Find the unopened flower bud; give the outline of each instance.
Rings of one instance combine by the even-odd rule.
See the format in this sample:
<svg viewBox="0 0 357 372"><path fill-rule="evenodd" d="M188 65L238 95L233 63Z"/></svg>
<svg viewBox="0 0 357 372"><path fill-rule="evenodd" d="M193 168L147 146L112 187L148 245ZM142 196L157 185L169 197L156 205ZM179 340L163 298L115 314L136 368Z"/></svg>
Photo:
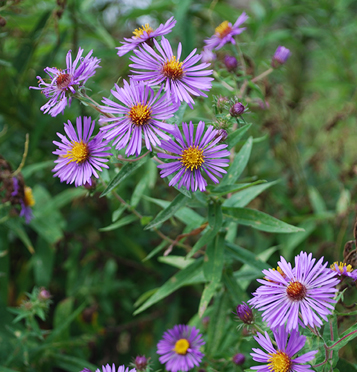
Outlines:
<svg viewBox="0 0 357 372"><path fill-rule="evenodd" d="M0 27L4 27L5 26L7 22L6 19L0 16Z"/></svg>
<svg viewBox="0 0 357 372"><path fill-rule="evenodd" d="M244 302L243 303L237 306L236 311L237 315L241 321L245 323L246 324L252 324L254 320L254 316L252 311L250 307Z"/></svg>
<svg viewBox="0 0 357 372"><path fill-rule="evenodd" d="M145 370L148 364L148 362L147 358L143 355L144 356L137 356L135 359L135 366L138 371L142 371Z"/></svg>
<svg viewBox="0 0 357 372"><path fill-rule="evenodd" d="M273 68L277 68L286 63L291 54L290 50L282 46L279 46L276 51L272 59L272 60L271 64Z"/></svg>
<svg viewBox="0 0 357 372"><path fill-rule="evenodd" d="M217 132L216 137L215 135L215 139L219 137L221 137L220 142L221 142L226 140L228 135L227 131L223 129L219 129Z"/></svg>
<svg viewBox="0 0 357 372"><path fill-rule="evenodd" d="M229 101L229 99L227 97L221 96L217 98L217 109L221 112L222 112L226 105Z"/></svg>
<svg viewBox="0 0 357 372"><path fill-rule="evenodd" d="M236 102L230 109L230 115L233 117L237 117L244 113L245 107L241 102Z"/></svg>
<svg viewBox="0 0 357 372"><path fill-rule="evenodd" d="M224 63L228 71L229 72L233 72L237 69L238 63L237 59L233 56L226 55L224 58Z"/></svg>
<svg viewBox="0 0 357 372"><path fill-rule="evenodd" d="M232 362L236 364L237 365L242 365L245 361L245 356L243 354L239 353L238 353L234 355L232 359L234 361Z"/></svg>
<svg viewBox="0 0 357 372"><path fill-rule="evenodd" d="M49 291L45 288L41 288L39 293L38 298L43 301L47 300L51 298L51 295Z"/></svg>

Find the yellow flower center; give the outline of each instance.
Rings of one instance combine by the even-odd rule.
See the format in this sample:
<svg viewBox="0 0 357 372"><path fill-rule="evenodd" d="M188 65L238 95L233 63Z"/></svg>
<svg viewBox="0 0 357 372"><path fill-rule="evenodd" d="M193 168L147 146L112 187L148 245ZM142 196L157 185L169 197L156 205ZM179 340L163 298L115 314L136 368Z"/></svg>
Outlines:
<svg viewBox="0 0 357 372"><path fill-rule="evenodd" d="M218 37L222 39L223 38L227 35L232 31L232 27L230 26L228 21L223 21L219 26L215 28L215 32Z"/></svg>
<svg viewBox="0 0 357 372"><path fill-rule="evenodd" d="M174 351L178 354L183 355L185 355L186 354L188 349L190 345L188 341L189 340L183 339L179 339L175 344L175 346L173 350Z"/></svg>
<svg viewBox="0 0 357 372"><path fill-rule="evenodd" d="M286 292L290 299L294 301L299 301L305 298L306 292L306 287L302 284L300 282L296 281L297 282L291 282L288 286L286 290Z"/></svg>
<svg viewBox="0 0 357 372"><path fill-rule="evenodd" d="M198 147L192 146L182 151L181 158L180 162L186 167L186 170L189 169L191 170L199 168L204 162L203 150L199 149Z"/></svg>
<svg viewBox="0 0 357 372"><path fill-rule="evenodd" d="M65 73L61 73L57 76L56 80L56 84L58 88L63 89L67 88L68 84L69 84L71 79L69 74Z"/></svg>
<svg viewBox="0 0 357 372"><path fill-rule="evenodd" d="M338 269L341 275L344 271L344 267L346 267L346 271L348 272L352 272L353 270L352 266L350 264L346 266L346 263L340 262L339 264L337 260L337 262L334 262L330 267L332 270L337 271L335 265L336 263L338 267Z"/></svg>
<svg viewBox="0 0 357 372"><path fill-rule="evenodd" d="M144 25L140 28L133 30L134 38L138 38L142 36L145 31L149 36L153 31L153 30L149 25L147 22L145 25Z"/></svg>
<svg viewBox="0 0 357 372"><path fill-rule="evenodd" d="M184 71L182 67L183 62L181 62L177 61L175 56L174 56L169 60L167 60L162 69L162 73L163 73L165 77L167 77L173 80L180 79L184 73Z"/></svg>
<svg viewBox="0 0 357 372"><path fill-rule="evenodd" d="M290 372L291 370L292 364L293 364L290 358L285 352L279 351L273 354L269 354L272 356L269 359L269 364L268 368L273 372Z"/></svg>
<svg viewBox="0 0 357 372"><path fill-rule="evenodd" d="M150 121L152 112L151 107L148 107L148 105L144 105L140 103L139 103L134 106L132 106L128 114L133 124L137 125L138 126L142 126L146 124Z"/></svg>
<svg viewBox="0 0 357 372"><path fill-rule="evenodd" d="M31 188L26 186L24 189L24 200L25 206L27 206L31 207L35 205L35 200L33 195L32 190Z"/></svg>
<svg viewBox="0 0 357 372"><path fill-rule="evenodd" d="M66 155L64 157L70 159L69 163L74 161L78 163L82 163L87 160L88 160L89 156L89 152L88 145L81 140L80 142L72 142L72 149L68 150Z"/></svg>

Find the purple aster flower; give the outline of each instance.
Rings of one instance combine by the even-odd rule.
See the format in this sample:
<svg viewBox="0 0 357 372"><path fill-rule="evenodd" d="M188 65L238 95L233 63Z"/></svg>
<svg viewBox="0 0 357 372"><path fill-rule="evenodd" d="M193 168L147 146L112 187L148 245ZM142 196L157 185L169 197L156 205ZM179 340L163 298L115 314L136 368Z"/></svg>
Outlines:
<svg viewBox="0 0 357 372"><path fill-rule="evenodd" d="M283 46L279 46L276 51L272 59L272 60L271 64L273 68L277 68L281 65L285 64L291 54L290 50L286 48Z"/></svg>
<svg viewBox="0 0 357 372"><path fill-rule="evenodd" d="M226 43L230 42L233 44L235 44L234 36L242 33L247 27L240 28L240 26L249 18L244 11L238 18L234 25L227 21L222 22L215 30L215 34L208 39L204 41L211 50L215 49L217 50L224 46Z"/></svg>
<svg viewBox="0 0 357 372"><path fill-rule="evenodd" d="M72 96L79 91L83 87L87 80L95 74L95 71L99 66L100 59L95 57L91 57L93 50L88 53L86 57L82 57L83 49L79 48L77 56L72 64L72 57L71 50L68 51L66 58L66 62L67 68L63 70L53 67L47 67L43 70L49 75L49 82L45 82L41 77L37 76L39 80L39 87L30 87L30 89L34 89L41 90L42 92L49 100L41 109L44 113L48 113L53 117L64 111L65 107L71 105Z"/></svg>
<svg viewBox="0 0 357 372"><path fill-rule="evenodd" d="M132 372L136 372L136 369L134 368L129 370L128 366L126 369L124 365L120 366L119 366L117 371L116 370L115 364L113 362L112 368L108 363L106 366L102 366L102 371L99 370L101 369L97 369L96 372Z"/></svg>
<svg viewBox="0 0 357 372"><path fill-rule="evenodd" d="M222 177L221 173L227 173L222 167L227 167L230 159L221 159L230 155L229 151L223 150L229 145L223 144L216 145L221 140L221 136L215 137L218 131L209 126L203 136L205 125L204 121L200 121L197 127L195 138L194 135L194 127L192 123L182 123L184 137L181 133L177 126L174 135L176 141L171 140L162 142L161 147L169 153L157 153L158 158L173 159L175 161L157 166L161 169L161 177L163 178L173 173L177 173L170 182L169 186L178 184L178 189L184 184L188 190L196 191L198 187L200 191L205 191L207 183L202 174L203 170L215 184L220 182L215 176Z"/></svg>
<svg viewBox="0 0 357 372"><path fill-rule="evenodd" d="M341 263L335 262L330 266L331 270L335 273L335 275L342 277L340 278L343 279L343 277L349 277L356 281L357 279L357 270L353 270L353 268L350 264L346 265L346 263L340 262Z"/></svg>
<svg viewBox="0 0 357 372"><path fill-rule="evenodd" d="M144 24L141 28L137 29L133 32L134 36L130 38L123 38L127 42L122 42L122 46L115 48L118 49L118 56L122 56L129 52L129 51L133 50L141 44L149 41L153 38L160 36L165 35L171 32L176 23L175 17L171 17L165 24L160 24L160 26L155 30L152 29L149 24Z"/></svg>
<svg viewBox="0 0 357 372"><path fill-rule="evenodd" d="M32 189L29 187L25 186L24 189L24 199L20 201L21 206L20 217L24 217L27 224L29 224L33 217L32 208L35 204L35 200L33 196Z"/></svg>
<svg viewBox="0 0 357 372"><path fill-rule="evenodd" d="M94 129L95 121L91 122L91 117L84 117L82 126L82 117L77 117L76 122L77 133L68 119L68 124L64 124L64 129L68 137L57 133L62 142L53 141L59 148L52 153L59 156L55 163L58 163L53 170L54 176L58 176L62 182L70 183L74 182L76 187L87 183L92 184L91 177L93 175L97 178L99 177L97 171L102 171L102 168L110 168L104 163L109 160L104 158L113 154L107 152L110 148L107 141L103 141L103 134L99 133L92 139L90 139Z"/></svg>
<svg viewBox="0 0 357 372"><path fill-rule="evenodd" d="M213 73L213 70L203 70L210 65L209 63L195 64L201 60L202 56L195 54L196 48L191 52L187 58L180 62L182 47L180 42L175 56L170 44L166 38L162 36L161 46L154 38L154 43L159 53L158 55L147 43L142 44L142 48L134 50L135 56L129 58L135 63L128 65L132 68L145 71L140 71L130 70L137 75L131 76L135 80L143 80L146 84L153 85L158 85L163 84L167 93L172 95L174 102L185 101L192 109L194 102L191 95L208 97L201 91L209 91L211 87L211 82L214 78L207 77Z"/></svg>
<svg viewBox="0 0 357 372"><path fill-rule="evenodd" d="M311 351L300 356L294 357L304 346L306 341L306 337L299 334L298 330L292 330L289 338L289 334L283 325L273 330L274 337L276 342L276 349L274 348L267 332L265 332L265 336L258 332L254 338L265 351L260 350L262 349L253 348L254 353L251 353L253 360L262 363L268 363L264 365L249 367L254 370L258 370L262 372L302 372L313 371L310 367L310 365L303 365L300 363L305 363L314 359L314 357L318 350Z"/></svg>
<svg viewBox="0 0 357 372"><path fill-rule="evenodd" d="M168 140L171 138L161 130L170 132L174 129L174 125L162 122L172 117L180 105L172 102L166 94L160 98L161 88L155 95L152 89L143 82L138 82L131 80L129 85L124 79L124 87L120 88L115 84L115 90L111 90L112 95L122 104L119 104L109 99L105 98L101 101L109 106L101 106L103 112L114 114L121 114L124 116L118 117L101 117L99 123L114 122L100 129L107 140L114 140L113 145L116 145L116 149L121 149L127 146L126 152L127 156L135 154L139 156L142 146L142 134L144 134L145 144L146 148L151 151L153 146L160 145L161 142L158 137Z"/></svg>
<svg viewBox="0 0 357 372"><path fill-rule="evenodd" d="M177 372L178 371L187 371L191 369L195 366L199 366L200 363L204 354L199 350L201 346L205 344L201 334L200 335L199 330L194 327L183 325L177 325L163 334L163 340L160 340L157 346L157 354L161 355L159 358L160 363L164 364L167 371Z"/></svg>
<svg viewBox="0 0 357 372"><path fill-rule="evenodd" d="M262 285L253 293L254 297L248 302L256 308L263 312L262 317L268 324L272 328L283 325L287 322L287 330L297 329L299 324L303 326L309 325L312 327L316 326L320 327L322 324L321 318L327 321L327 315L331 314L333 307L331 304L336 302L332 299L337 291L335 287L340 281L335 277L335 272L326 268L327 263L322 264L323 257L315 264L316 259L312 259L312 254L301 252L295 259L295 267L293 270L291 266L282 256L278 264L285 276L284 276L277 270L270 269L262 271L265 275L265 280L257 279ZM299 321L299 312L301 317Z"/></svg>

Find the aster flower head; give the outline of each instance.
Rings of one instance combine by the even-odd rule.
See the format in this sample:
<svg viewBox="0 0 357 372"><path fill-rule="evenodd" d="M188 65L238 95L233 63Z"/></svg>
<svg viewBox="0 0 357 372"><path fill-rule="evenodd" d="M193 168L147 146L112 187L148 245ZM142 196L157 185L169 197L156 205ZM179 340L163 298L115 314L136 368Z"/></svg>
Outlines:
<svg viewBox="0 0 357 372"><path fill-rule="evenodd" d="M52 141L59 148L52 153L59 156L55 161L56 165L53 170L54 176L58 176L62 182L65 181L71 184L74 182L76 187L87 184L92 185L91 176L99 177L97 171L102 171L102 168L109 168L105 163L109 160L104 158L113 155L107 151L111 149L107 141L103 140L103 133L98 133L93 139L89 139L92 135L95 125L95 121L92 122L90 117L84 117L82 122L82 117L78 117L76 121L76 130L68 119L68 124L64 123L64 129L68 137L57 132L57 134L62 142Z"/></svg>
<svg viewBox="0 0 357 372"><path fill-rule="evenodd" d="M290 50L286 48L283 46L279 46L275 52L274 56L273 56L271 64L273 68L277 68L281 65L285 64L291 54Z"/></svg>
<svg viewBox="0 0 357 372"><path fill-rule="evenodd" d="M263 365L251 367L251 369L263 372L302 372L313 371L310 367L310 365L303 365L300 363L305 363L313 360L318 350L311 351L300 356L294 357L304 346L306 341L306 337L302 335L296 330L291 330L290 337L283 325L273 330L274 337L276 342L276 349L275 349L267 332L265 332L265 336L258 332L254 338L264 350L253 348L253 353L251 353L253 360L262 363L268 364L264 366Z"/></svg>
<svg viewBox="0 0 357 372"><path fill-rule="evenodd" d="M102 371L99 368L95 371L97 372L136 372L136 369L134 368L129 370L128 366L126 369L124 365L119 366L117 371L114 362L111 367L108 363L106 366L102 366Z"/></svg>
<svg viewBox="0 0 357 372"><path fill-rule="evenodd" d="M326 268L327 264L322 265L323 257L317 262L312 258L312 254L301 252L295 259L295 269L282 257L278 264L285 277L277 270L262 270L265 276L264 280L257 279L262 284L253 295L255 297L248 301L253 306L264 313L262 315L263 320L267 322L270 327L274 328L287 323L287 330L297 329L299 324L303 326L307 325L320 327L322 324L322 319L327 321L327 317L334 308L331 304L336 302L332 299L337 291L335 287L339 282L332 270ZM301 320L299 320L299 312L301 315Z"/></svg>
<svg viewBox="0 0 357 372"><path fill-rule="evenodd" d="M340 279L343 279L343 277L349 277L356 281L357 279L357 270L353 270L353 268L350 264L346 265L348 264L342 262L338 263L339 262L334 262L330 267L331 269L335 274L336 275L340 277Z"/></svg>
<svg viewBox="0 0 357 372"><path fill-rule="evenodd" d="M241 28L240 26L249 18L244 11L238 18L234 25L227 21L222 22L215 30L215 34L208 39L204 41L211 50L215 49L217 50L221 48L229 42L233 44L237 44L236 43L233 37L240 34L247 28L245 27Z"/></svg>
<svg viewBox="0 0 357 372"><path fill-rule="evenodd" d="M204 171L214 183L220 183L216 177L222 177L222 173L227 173L222 167L227 167L229 162L229 158L221 159L230 155L229 151L224 149L229 145L223 144L218 144L222 136L215 137L218 131L209 126L204 134L205 123L200 121L197 127L195 137L194 134L194 127L192 123L182 123L184 137L176 124L176 130L174 133L175 140L163 141L160 147L169 153L157 153L158 158L171 159L175 161L157 166L161 169L161 177L163 178L176 172L174 177L170 181L169 186L178 184L179 189L183 184L187 189L205 191L208 182L203 178L202 174Z"/></svg>
<svg viewBox="0 0 357 372"><path fill-rule="evenodd" d="M135 80L142 81L151 86L154 85L163 85L166 92L172 96L174 102L186 101L190 108L193 108L194 101L191 95L208 97L203 91L210 91L212 78L207 76L212 75L213 70L204 70L211 64L207 63L196 64L201 60L202 56L197 54L195 49L181 62L182 45L179 43L176 55L174 55L170 44L166 38L162 36L161 46L154 38L154 43L158 53L152 48L145 43L139 48L134 50L135 56L130 57L131 61L135 63L128 65L134 69L130 71L137 75L130 76Z"/></svg>
<svg viewBox="0 0 357 372"><path fill-rule="evenodd" d="M161 355L159 358L160 363L164 364L167 371L177 372L180 371L187 371L191 369L195 366L199 366L204 354L199 350L201 346L205 344L201 334L200 335L199 330L194 327L183 325L177 325L164 333L162 341L161 339L157 346L157 354Z"/></svg>
<svg viewBox="0 0 357 372"><path fill-rule="evenodd" d="M148 42L153 38L165 35L171 32L176 23L175 17L171 17L165 24L160 24L160 26L155 30L152 29L148 23L139 28L134 30L132 38L124 38L125 42L122 42L122 46L115 48L119 50L117 53L120 57L133 50L143 43Z"/></svg>
<svg viewBox="0 0 357 372"><path fill-rule="evenodd" d="M101 101L109 106L102 106L101 109L105 113L118 114L124 115L119 117L101 117L99 121L103 123L113 122L101 128L104 138L110 140L114 140L113 145L116 145L116 149L121 149L127 146L125 154L128 156L135 154L139 157L142 147L142 135L144 135L145 143L146 148L151 151L153 146L160 145L161 141L158 137L169 141L170 137L162 131L170 132L174 130L174 126L163 122L172 117L179 107L179 103L173 103L168 95L160 96L162 89L161 87L155 95L153 90L143 82L138 82L131 80L129 85L124 79L124 87L120 88L115 84L115 90L111 90L112 95L120 102L120 104L106 98Z"/></svg>
<svg viewBox="0 0 357 372"><path fill-rule="evenodd" d="M24 188L24 196L23 200L20 201L21 206L20 217L24 217L27 224L29 224L33 217L32 208L35 204L35 200L33 196L32 190L30 187L26 186Z"/></svg>
<svg viewBox="0 0 357 372"><path fill-rule="evenodd" d="M93 52L93 49L84 57L82 57L83 49L79 48L76 59L72 62L72 57L71 50L68 51L66 58L66 68L62 70L55 67L47 67L43 70L48 74L49 79L43 79L39 76L36 77L39 79L39 87L29 87L32 89L41 90L42 92L49 100L41 109L44 113L48 113L53 117L64 111L66 105L70 106L73 95L83 88L87 80L95 74L96 70L99 66L100 59L91 56Z"/></svg>

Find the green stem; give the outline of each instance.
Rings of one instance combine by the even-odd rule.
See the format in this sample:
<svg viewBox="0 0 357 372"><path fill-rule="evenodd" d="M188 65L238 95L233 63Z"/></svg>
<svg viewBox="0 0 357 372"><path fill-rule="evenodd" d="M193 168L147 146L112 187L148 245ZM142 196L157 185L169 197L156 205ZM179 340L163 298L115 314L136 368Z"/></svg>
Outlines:
<svg viewBox="0 0 357 372"><path fill-rule="evenodd" d="M252 79L251 82L255 83L256 82L262 79L267 76L275 70L272 68L270 68L261 74Z"/></svg>

